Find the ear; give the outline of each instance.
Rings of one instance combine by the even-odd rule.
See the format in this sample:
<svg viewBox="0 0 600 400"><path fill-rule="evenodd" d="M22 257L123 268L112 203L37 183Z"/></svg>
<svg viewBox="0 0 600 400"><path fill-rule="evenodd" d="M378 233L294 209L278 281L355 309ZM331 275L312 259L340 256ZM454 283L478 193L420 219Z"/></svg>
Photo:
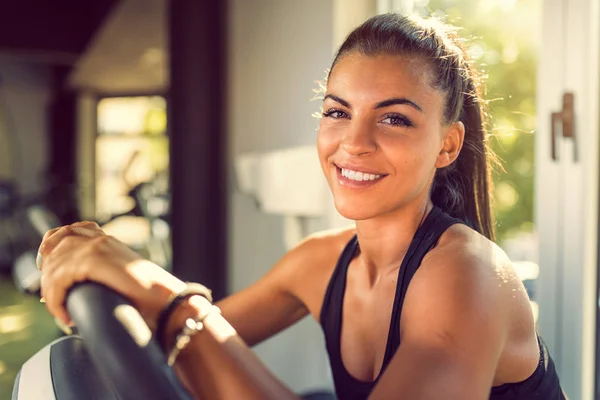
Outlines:
<svg viewBox="0 0 600 400"><path fill-rule="evenodd" d="M435 165L436 168L443 168L448 166L454 162L458 156L462 147L464 141L465 129L464 125L461 121L457 121L444 128L442 147L438 155Z"/></svg>

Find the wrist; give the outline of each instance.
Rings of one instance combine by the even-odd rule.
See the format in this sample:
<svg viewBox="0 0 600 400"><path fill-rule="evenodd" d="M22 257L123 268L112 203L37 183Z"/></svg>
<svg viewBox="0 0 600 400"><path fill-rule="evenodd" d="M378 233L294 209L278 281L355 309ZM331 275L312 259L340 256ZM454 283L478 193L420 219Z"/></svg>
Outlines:
<svg viewBox="0 0 600 400"><path fill-rule="evenodd" d="M176 295L170 297L166 305L159 314L156 324L155 336L165 350L170 343L167 340L167 332L172 333L173 326L181 320L181 315L185 316L183 325L186 325L185 320L192 317L203 319L210 311L214 309L212 305L212 295L210 290L201 284L195 283L186 283L183 290L179 291ZM197 297L201 300L193 300ZM196 306L191 306L193 302ZM205 309L206 314L202 314ZM173 315L177 313L177 318Z"/></svg>
<svg viewBox="0 0 600 400"><path fill-rule="evenodd" d="M194 295L187 298L177 305L166 323L163 337L159 339L164 347L162 348L169 350L172 346L177 335L185 324L186 320L190 318L195 318L199 315L207 315L214 307L211 302L201 295Z"/></svg>
<svg viewBox="0 0 600 400"><path fill-rule="evenodd" d="M131 300L141 313L153 331L155 331L160 312L167 306L172 298L178 293L182 292L186 287L186 283L172 275L163 268L147 260L140 259L128 265L127 268L129 272L135 279L131 292Z"/></svg>

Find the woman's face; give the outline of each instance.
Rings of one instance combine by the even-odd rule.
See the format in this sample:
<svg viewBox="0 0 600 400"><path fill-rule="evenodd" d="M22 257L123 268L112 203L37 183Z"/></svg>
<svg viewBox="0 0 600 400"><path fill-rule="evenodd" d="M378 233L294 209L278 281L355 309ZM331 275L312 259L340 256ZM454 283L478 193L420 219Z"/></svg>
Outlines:
<svg viewBox="0 0 600 400"><path fill-rule="evenodd" d="M354 220L363 220L389 213L411 202L427 199L430 185L436 169L450 164L458 155L464 134L461 122L450 125L443 124L444 97L442 93L430 87L427 67L415 58L388 55L368 56L352 53L342 57L332 70L328 82L318 136L318 149L321 165L333 194L336 208L344 217Z"/></svg>

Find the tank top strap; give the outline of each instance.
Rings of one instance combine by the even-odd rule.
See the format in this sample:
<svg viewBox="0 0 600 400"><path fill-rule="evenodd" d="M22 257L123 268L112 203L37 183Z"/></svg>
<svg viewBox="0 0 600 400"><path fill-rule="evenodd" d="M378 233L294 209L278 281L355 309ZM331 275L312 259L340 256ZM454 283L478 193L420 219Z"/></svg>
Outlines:
<svg viewBox="0 0 600 400"><path fill-rule="evenodd" d="M355 234L346 245L339 259L329 282L323 302L319 318L323 330L327 341L332 340L339 337L341 331L342 315L342 308L346 285L346 275L350 262L355 255L358 247L358 240ZM337 348L334 344L331 348ZM327 343L328 347L332 343Z"/></svg>
<svg viewBox="0 0 600 400"><path fill-rule="evenodd" d="M400 331L399 327L402 309L409 283L416 272L425 256L437 243L442 234L451 226L458 223L465 223L459 219L453 218L435 205L426 218L418 229L400 266L388 335L382 370L388 365L400 344Z"/></svg>

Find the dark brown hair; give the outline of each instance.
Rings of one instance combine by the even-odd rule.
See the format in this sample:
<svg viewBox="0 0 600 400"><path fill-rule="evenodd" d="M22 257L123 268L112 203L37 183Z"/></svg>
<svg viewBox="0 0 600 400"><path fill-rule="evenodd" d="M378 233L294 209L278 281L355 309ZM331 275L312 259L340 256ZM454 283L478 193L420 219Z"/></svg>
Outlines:
<svg viewBox="0 0 600 400"><path fill-rule="evenodd" d="M485 122L484 103L481 98L480 87L481 79L469 61L461 41L453 28L433 19L421 20L397 14L383 14L371 18L350 33L338 51L330 69L330 74L340 58L349 53L357 53L369 56L386 54L411 56L421 59L429 68L430 81L433 87L445 95L444 123L449 124L460 120L465 125L465 135L462 149L456 160L450 165L436 171L430 194L433 203L452 216L458 218L491 240L495 238L493 217L491 212L492 186L490 161L496 160L488 146Z"/></svg>

